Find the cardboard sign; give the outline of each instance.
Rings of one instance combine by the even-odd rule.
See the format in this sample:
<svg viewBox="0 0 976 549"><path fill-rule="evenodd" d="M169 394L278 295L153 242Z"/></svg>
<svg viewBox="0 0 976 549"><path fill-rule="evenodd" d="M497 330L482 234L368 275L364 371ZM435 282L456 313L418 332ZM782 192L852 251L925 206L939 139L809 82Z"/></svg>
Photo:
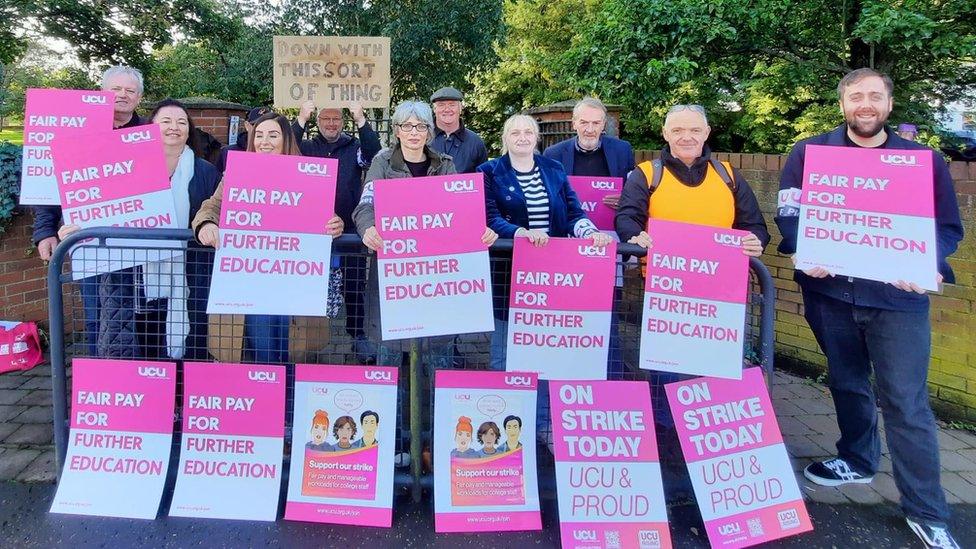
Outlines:
<svg viewBox="0 0 976 549"><path fill-rule="evenodd" d="M84 139L66 139L55 141L51 148L62 208L63 222L84 228L113 226L143 228L184 228L178 221L159 126L149 125L140 127L85 134ZM81 243L72 250L73 279L78 279L170 258L181 253L155 249L125 253L103 246ZM162 243L158 240L111 239L109 245L136 248L182 247L180 242Z"/></svg>
<svg viewBox="0 0 976 549"><path fill-rule="evenodd" d="M671 542L648 383L640 381L560 382L551 382L550 392L561 539L563 548L612 548L617 547L670 548Z"/></svg>
<svg viewBox="0 0 976 549"><path fill-rule="evenodd" d="M50 147L55 140L75 140L92 132L111 131L113 123L115 95L111 92L83 90L41 89L28 89L25 94L24 143L22 154L22 164L20 198L20 205L61 205Z"/></svg>
<svg viewBox="0 0 976 549"><path fill-rule="evenodd" d="M506 369L510 371L531 371L539 374L540 379L606 379L607 361L610 344L611 315L616 264L616 243L602 248L595 247L589 239L552 238L545 247L535 247L525 238L515 238L514 244L509 316Z"/></svg>
<svg viewBox="0 0 976 549"><path fill-rule="evenodd" d="M614 219L617 211L603 203L603 199L608 195L621 194L623 189L624 180L620 177L574 176L568 177L571 186L578 196L582 209L587 213L587 217L602 231L615 233Z"/></svg>
<svg viewBox="0 0 976 549"><path fill-rule="evenodd" d="M487 247L481 241L486 226L483 173L382 180L374 181L376 229L385 242L377 254L382 335L383 340L492 331L494 327Z"/></svg>
<svg viewBox="0 0 976 549"><path fill-rule="evenodd" d="M390 103L390 37L341 37L275 36L273 47L274 103L279 108L300 107L303 102L312 99L317 107L342 107L351 102L356 102L367 108L388 108Z"/></svg>
<svg viewBox="0 0 976 549"><path fill-rule="evenodd" d="M177 366L173 363L160 362L85 359L73 359L72 394L70 408L70 430L66 457L51 511L55 513L149 519L156 517L166 478L171 451Z"/></svg>
<svg viewBox="0 0 976 549"><path fill-rule="evenodd" d="M700 378L665 386L682 448L711 547L746 547L813 530L786 450L760 368L748 368L740 380Z"/></svg>
<svg viewBox="0 0 976 549"><path fill-rule="evenodd" d="M228 155L227 168L224 175L218 247L215 258L207 313L221 313L325 316L331 260L332 237L326 234L328 219L333 218L338 160L232 151Z"/></svg>
<svg viewBox="0 0 976 549"><path fill-rule="evenodd" d="M286 372L283 366L186 362L184 366L184 402L181 452L177 478L169 514L173 516L274 521L277 513L282 474Z"/></svg>
<svg viewBox="0 0 976 549"><path fill-rule="evenodd" d="M385 527L392 525L392 509L395 438L397 434L397 368L298 364L296 368L293 441L285 518L289 520Z"/></svg>
<svg viewBox="0 0 976 549"><path fill-rule="evenodd" d="M902 280L915 283L924 289L937 291L937 246L934 213L934 160L931 150L897 150L807 145L802 187L794 190L799 194L800 216L797 238L796 269L807 269L820 265L833 274L851 276L884 282Z"/></svg>
<svg viewBox="0 0 976 549"><path fill-rule="evenodd" d="M479 372L442 370L435 373L435 407L433 448L435 532L465 532L541 530L537 477L535 431L537 377L531 373Z"/></svg>
<svg viewBox="0 0 976 549"><path fill-rule="evenodd" d="M745 306L748 289L748 257L741 252L741 240L748 232L650 219L648 229L654 245L648 250L639 366L644 369L738 379L741 377L743 349L745 334Z"/></svg>

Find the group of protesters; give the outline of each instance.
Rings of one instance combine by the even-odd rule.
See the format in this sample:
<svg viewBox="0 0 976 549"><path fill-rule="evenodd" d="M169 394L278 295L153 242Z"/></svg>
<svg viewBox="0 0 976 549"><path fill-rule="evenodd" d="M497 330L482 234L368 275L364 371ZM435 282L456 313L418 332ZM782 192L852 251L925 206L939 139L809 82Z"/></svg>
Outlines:
<svg viewBox="0 0 976 549"><path fill-rule="evenodd" d="M224 147L215 167L194 154L194 122L183 104L170 99L159 102L145 120L135 113L143 94L143 76L135 69L119 66L105 71L101 88L116 93L114 127L123 128L152 123L160 125L179 223L193 229L197 241L189 244L186 263L187 295L175 295L150 284L153 273L132 269L80 280L89 355L101 356L118 344L153 350L135 358L205 358L207 323L205 309L210 272L197 256L218 245L222 189L220 184L228 150L335 158L339 166L334 217L322 228L327 234L358 233L368 250L383 247L373 208L374 180L477 172L484 173L486 216L482 241L487 248L499 238L525 238L536 246L545 246L549 238L578 237L603 247L613 241L589 220L567 176L617 177L626 180L621 194L608 196L603 203L616 210L615 229L621 241L650 249L654 244L646 229L649 218L745 230L742 252L758 258L771 239L756 197L739 169L716 159L706 144L711 130L705 110L700 105L675 105L668 110L661 133L667 144L657 159L636 165L631 144L606 134L608 110L597 98L582 98L573 109L572 122L576 135L539 152L540 130L535 118L517 113L504 121L501 156L490 160L483 139L463 124L463 94L450 86L436 91L428 102L404 101L392 112L392 143L385 149L359 104L347 107L357 135L346 133L342 109L303 104L294 122L264 106L250 111L237 144ZM950 514L941 485L936 423L928 401L926 382L930 351L929 300L923 289L904 281L885 283L838 275L821 266L794 273L802 291L806 318L828 360L829 380L841 434L835 458L809 465L803 474L814 483L827 486L870 482L879 466L878 403L883 411L895 480L909 527L930 547L957 547L945 524ZM830 132L796 143L782 171L776 222L782 234L779 253L795 253L804 158L806 145L895 149L925 149L887 127L894 91L890 77L870 69L858 69L844 76L837 87L843 123ZM399 349L370 340L364 321L379 311L366 311L367 282L363 276L345 276L341 285L346 311L346 328L361 363L394 363ZM934 195L940 281L954 282L947 259L962 238L962 225L948 166L934 154ZM248 314L239 333L239 350L258 363L288 362L289 317ZM34 238L41 259L48 260L59 242L79 227L61 226L58 206L35 206ZM496 327L491 342L491 368L504 369L507 293L495 290ZM450 336L430 339L430 355L446 362L453 361L455 342ZM355 273L369 271L363 255L342 255L339 267ZM307 139L306 125L314 113L318 132ZM182 299L189 305L181 312L171 304Z"/></svg>

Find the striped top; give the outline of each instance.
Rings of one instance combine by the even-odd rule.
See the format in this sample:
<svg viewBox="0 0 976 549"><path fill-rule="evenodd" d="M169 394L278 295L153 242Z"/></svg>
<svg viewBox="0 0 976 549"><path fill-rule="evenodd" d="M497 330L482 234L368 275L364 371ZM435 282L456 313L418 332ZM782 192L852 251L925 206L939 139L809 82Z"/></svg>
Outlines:
<svg viewBox="0 0 976 549"><path fill-rule="evenodd" d="M515 174L525 198L529 223L528 229L542 231L548 234L550 229L549 218L549 207L550 203L548 193L542 181L539 167L535 166L531 172L522 172L515 170Z"/></svg>

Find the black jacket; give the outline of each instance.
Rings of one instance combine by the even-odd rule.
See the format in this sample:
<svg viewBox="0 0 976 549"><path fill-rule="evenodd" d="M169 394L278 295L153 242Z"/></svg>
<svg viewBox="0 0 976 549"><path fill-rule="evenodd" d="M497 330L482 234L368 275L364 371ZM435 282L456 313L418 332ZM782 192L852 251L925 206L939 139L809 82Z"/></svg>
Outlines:
<svg viewBox="0 0 976 549"><path fill-rule="evenodd" d="M487 149L482 139L474 132L466 128L462 123L457 131L447 134L435 125L435 136L430 145L431 149L452 157L457 173L473 173L477 167L488 160Z"/></svg>

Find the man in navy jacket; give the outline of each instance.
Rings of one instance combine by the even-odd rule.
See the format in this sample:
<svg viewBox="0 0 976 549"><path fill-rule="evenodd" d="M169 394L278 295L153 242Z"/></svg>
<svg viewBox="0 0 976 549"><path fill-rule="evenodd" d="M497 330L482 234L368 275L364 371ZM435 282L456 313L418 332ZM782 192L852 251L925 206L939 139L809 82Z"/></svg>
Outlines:
<svg viewBox="0 0 976 549"><path fill-rule="evenodd" d="M835 275L820 266L794 273L803 293L805 316L828 361L829 382L841 435L837 445L838 457L809 465L803 473L812 482L827 486L871 482L879 464L880 444L877 421L877 403L870 377L873 368L891 456L895 482L901 495L901 506L910 527L929 547L958 547L946 527L949 511L940 482L939 446L926 383L931 344L928 296L917 285L898 280L888 283ZM778 250L785 254L795 254L799 216L799 190L801 186L806 145L914 150L925 150L924 146L902 138L885 126L893 104L891 79L871 69L858 69L843 77L838 87L841 108L847 123L830 132L802 141L795 145L782 172L776 222L784 236ZM933 157L934 195L940 279L953 283L954 276L945 258L955 251L963 233L956 197L948 167L937 152ZM891 265L892 279L897 278L897 265Z"/></svg>

